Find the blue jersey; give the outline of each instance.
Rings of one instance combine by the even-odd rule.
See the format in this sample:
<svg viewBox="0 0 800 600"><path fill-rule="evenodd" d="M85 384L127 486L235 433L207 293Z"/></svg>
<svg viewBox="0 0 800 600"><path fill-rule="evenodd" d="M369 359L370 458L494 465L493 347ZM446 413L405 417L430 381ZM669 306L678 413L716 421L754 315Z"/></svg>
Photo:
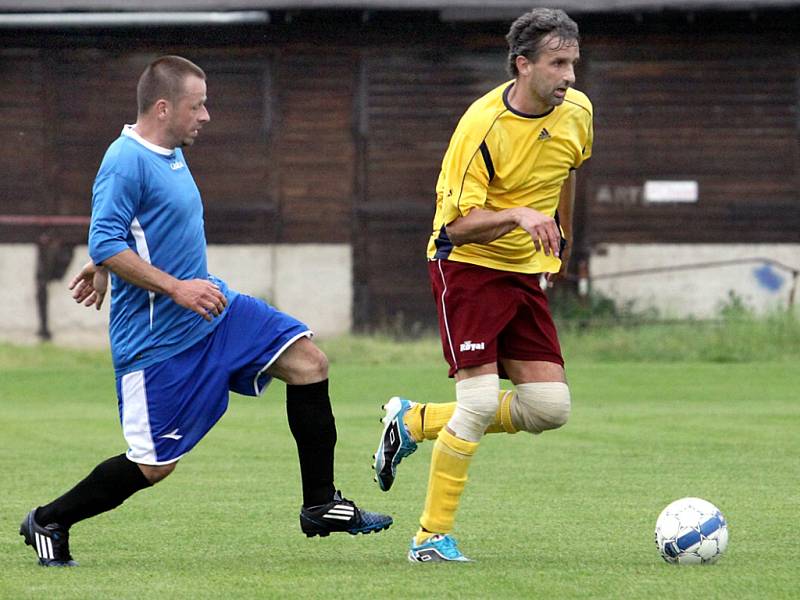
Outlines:
<svg viewBox="0 0 800 600"><path fill-rule="evenodd" d="M230 302L236 295L225 283L208 274L202 203L199 192L180 149L169 150L147 142L127 125L121 136L107 150L93 186L92 215L89 236L89 254L96 265L127 249L134 251L146 262L180 280L209 279L217 284ZM118 376L162 361L181 352L209 334L227 313L208 322L196 313L180 306L168 297L133 285L112 274L110 338L113 361Z"/></svg>

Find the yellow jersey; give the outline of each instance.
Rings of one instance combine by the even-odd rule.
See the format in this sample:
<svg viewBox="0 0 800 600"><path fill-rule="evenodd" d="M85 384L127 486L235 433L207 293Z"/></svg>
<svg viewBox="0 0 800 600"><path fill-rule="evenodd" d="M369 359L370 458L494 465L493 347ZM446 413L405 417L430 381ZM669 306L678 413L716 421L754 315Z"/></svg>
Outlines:
<svg viewBox="0 0 800 600"><path fill-rule="evenodd" d="M559 258L536 251L530 234L518 227L488 244L470 243L455 247L449 240L444 226L475 208L497 211L525 205L555 219L561 189L571 170L579 167L591 154L593 138L593 109L588 97L580 91L568 89L563 103L540 115L528 115L513 109L508 102L508 94L513 85L512 81L502 84L473 103L458 123L444 157L436 188L436 211L427 252L428 259L445 259L509 271L525 273L559 272L561 262Z"/></svg>

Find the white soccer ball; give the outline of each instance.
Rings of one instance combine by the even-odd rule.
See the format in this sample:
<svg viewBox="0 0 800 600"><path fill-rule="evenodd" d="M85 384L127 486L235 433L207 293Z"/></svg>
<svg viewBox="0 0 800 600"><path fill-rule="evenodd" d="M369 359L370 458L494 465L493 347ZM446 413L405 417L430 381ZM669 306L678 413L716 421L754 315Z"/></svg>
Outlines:
<svg viewBox="0 0 800 600"><path fill-rule="evenodd" d="M728 535L727 522L718 508L709 502L700 498L686 497L670 503L658 516L655 529L655 541L662 558L669 563L686 564L707 564L715 562L724 552L728 544Z"/></svg>

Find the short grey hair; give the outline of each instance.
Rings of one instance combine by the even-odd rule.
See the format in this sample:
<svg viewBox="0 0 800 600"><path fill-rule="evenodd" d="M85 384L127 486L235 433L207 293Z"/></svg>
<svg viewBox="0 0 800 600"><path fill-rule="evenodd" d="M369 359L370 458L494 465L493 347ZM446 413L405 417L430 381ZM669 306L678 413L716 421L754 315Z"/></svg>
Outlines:
<svg viewBox="0 0 800 600"><path fill-rule="evenodd" d="M577 23L568 16L562 9L535 8L524 14L514 21L506 37L509 47L507 69L512 78L519 75L516 65L516 58L523 55L530 60L535 61L541 48L541 44L544 39L552 34L557 37L562 45L570 44L579 42L579 31Z"/></svg>

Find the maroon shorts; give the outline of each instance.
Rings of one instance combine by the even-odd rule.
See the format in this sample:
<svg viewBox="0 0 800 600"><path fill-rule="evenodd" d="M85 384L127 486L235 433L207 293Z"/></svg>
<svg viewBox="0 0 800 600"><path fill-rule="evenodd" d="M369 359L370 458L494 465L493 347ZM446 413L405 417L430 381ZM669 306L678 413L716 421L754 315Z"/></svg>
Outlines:
<svg viewBox="0 0 800 600"><path fill-rule="evenodd" d="M507 378L499 359L529 361L545 361L564 365L555 325L550 312L546 295L540 288L538 275L503 271L447 260L431 260L428 264L432 289L437 305L440 332L445 358L450 366L449 373L451 377L460 369L496 362L501 377Z"/></svg>

